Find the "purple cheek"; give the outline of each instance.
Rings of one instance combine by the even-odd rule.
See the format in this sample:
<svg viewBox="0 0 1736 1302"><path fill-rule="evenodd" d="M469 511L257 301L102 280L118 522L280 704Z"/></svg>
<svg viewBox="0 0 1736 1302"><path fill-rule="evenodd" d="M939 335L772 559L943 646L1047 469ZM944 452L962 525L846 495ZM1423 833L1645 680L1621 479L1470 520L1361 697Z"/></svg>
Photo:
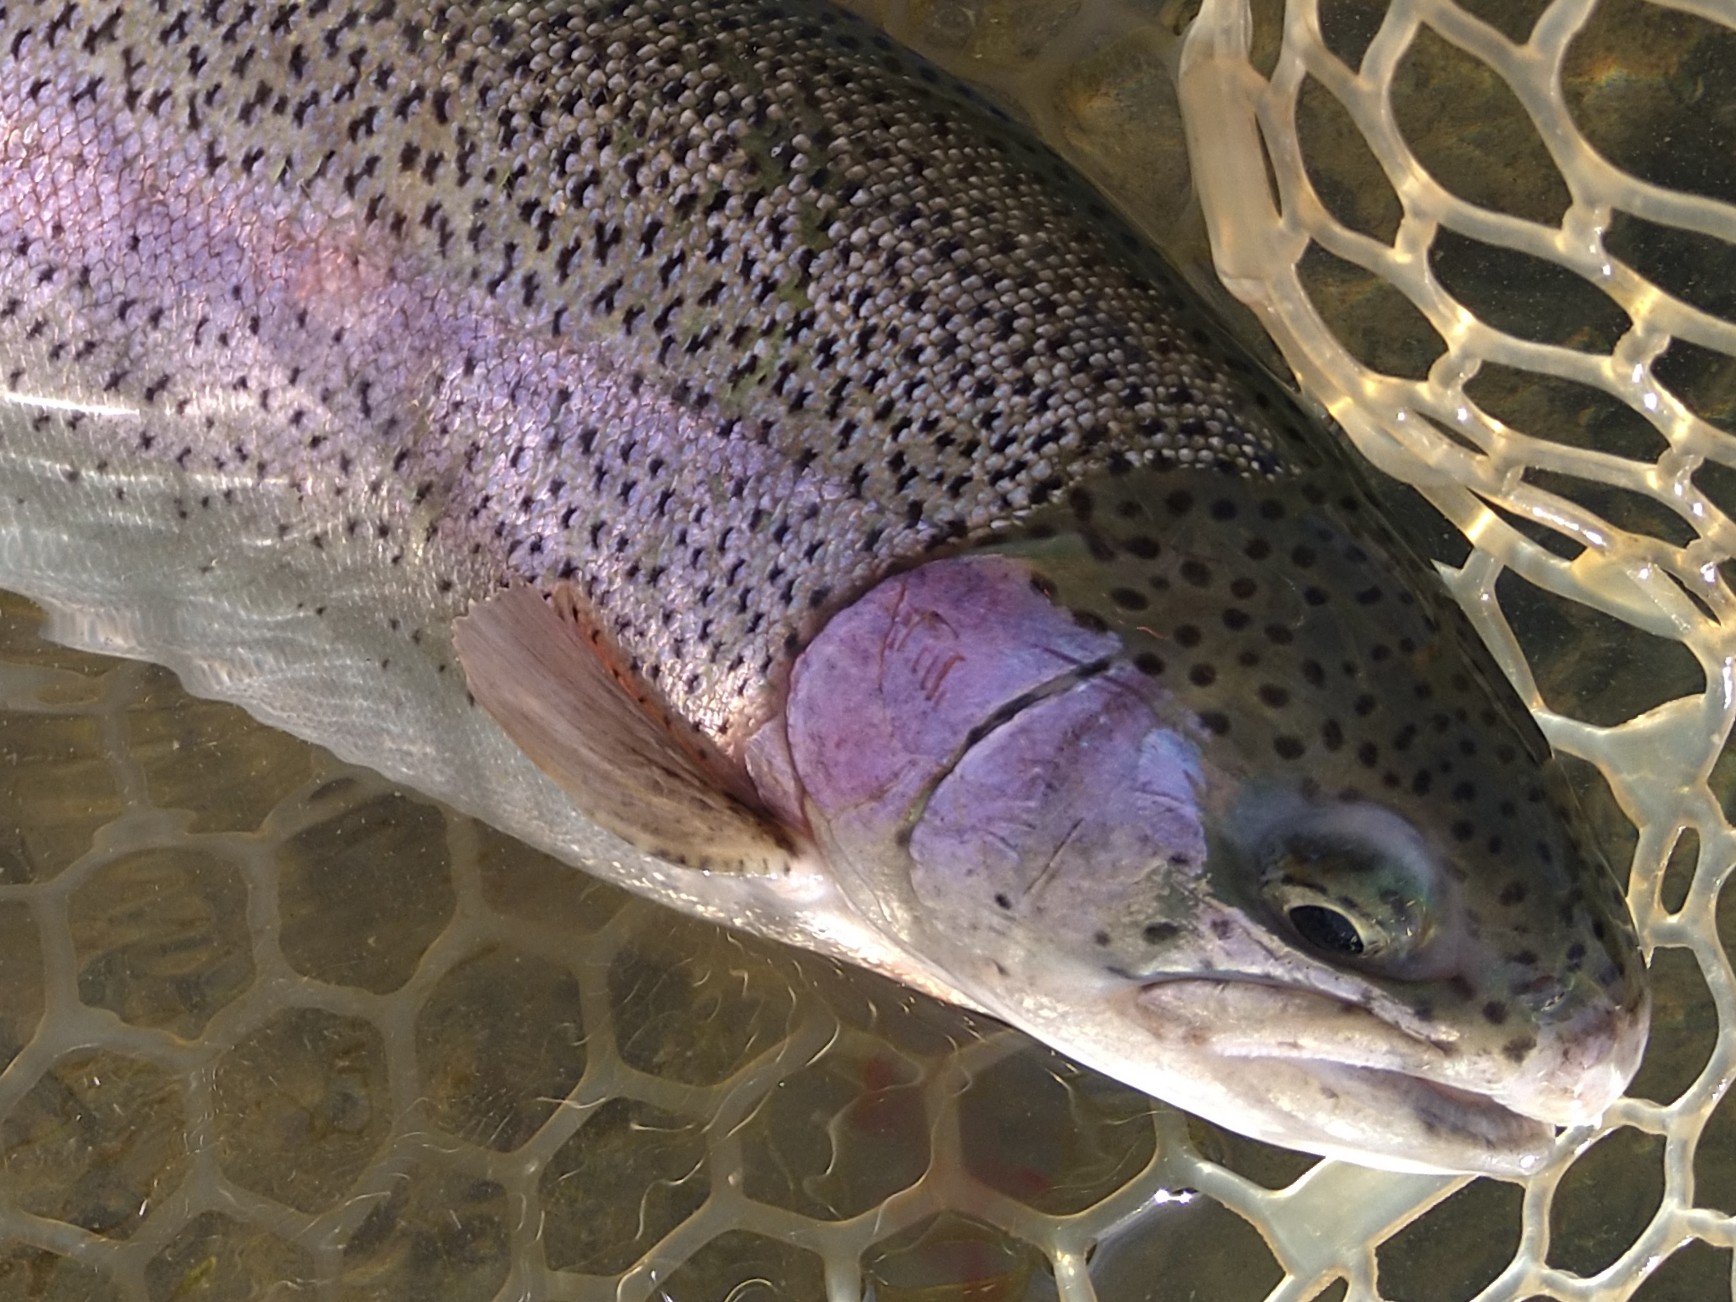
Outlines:
<svg viewBox="0 0 1736 1302"><path fill-rule="evenodd" d="M1195 792L1200 779L1198 751L1185 739L1158 726L1145 700L1129 686L1139 680L1136 670L1121 666L1033 704L975 744L933 793L912 836L913 884L919 900L939 905L966 895L1004 910L1081 913L1144 894L1154 873L1175 871L1174 863L1200 864L1207 849Z"/></svg>
<svg viewBox="0 0 1736 1302"><path fill-rule="evenodd" d="M972 731L1026 695L1118 651L1118 639L1082 628L1034 587L1026 567L1005 558L981 556L939 561L887 580L832 619L794 665L785 716L791 756L803 790L815 811L828 822L855 811L901 821L910 806L896 806L931 783L965 747Z"/></svg>

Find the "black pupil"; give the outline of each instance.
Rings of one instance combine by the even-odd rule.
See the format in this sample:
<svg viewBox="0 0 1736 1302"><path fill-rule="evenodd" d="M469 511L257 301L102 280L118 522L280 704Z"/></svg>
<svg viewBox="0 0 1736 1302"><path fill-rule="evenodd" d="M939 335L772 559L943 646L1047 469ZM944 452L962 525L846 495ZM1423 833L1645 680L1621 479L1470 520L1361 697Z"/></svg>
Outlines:
<svg viewBox="0 0 1736 1302"><path fill-rule="evenodd" d="M1341 913L1318 905L1299 905L1288 910L1288 918L1302 939L1321 950L1342 955L1360 955L1365 947L1353 923Z"/></svg>

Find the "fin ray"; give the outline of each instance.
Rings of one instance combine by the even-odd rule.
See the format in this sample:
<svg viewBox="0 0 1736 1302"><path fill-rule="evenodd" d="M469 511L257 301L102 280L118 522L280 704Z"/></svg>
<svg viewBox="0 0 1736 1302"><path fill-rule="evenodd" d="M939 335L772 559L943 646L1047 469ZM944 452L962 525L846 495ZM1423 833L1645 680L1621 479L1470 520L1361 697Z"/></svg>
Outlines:
<svg viewBox="0 0 1736 1302"><path fill-rule="evenodd" d="M453 624L454 642L473 696L515 743L598 823L653 854L694 868L751 873L784 872L794 852L788 838L757 805L745 780L705 738L686 730L662 706L653 688L632 676L588 623L582 599L566 584L549 601L529 586L515 585L481 601Z"/></svg>

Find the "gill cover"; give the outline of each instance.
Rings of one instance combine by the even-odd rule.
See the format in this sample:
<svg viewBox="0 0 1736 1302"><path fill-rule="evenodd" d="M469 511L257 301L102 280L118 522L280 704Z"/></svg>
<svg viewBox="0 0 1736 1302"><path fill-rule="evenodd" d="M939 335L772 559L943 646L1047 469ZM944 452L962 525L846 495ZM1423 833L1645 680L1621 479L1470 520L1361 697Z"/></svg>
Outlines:
<svg viewBox="0 0 1736 1302"><path fill-rule="evenodd" d="M1150 611L1117 622L1078 608L1057 585L1105 590L1120 578L1109 560L1066 539L942 559L888 579L832 619L795 662L782 719L750 742L747 766L790 823L802 825L858 910L899 943L942 967L972 1001L1090 1066L1235 1129L1276 1143L1402 1170L1526 1172L1543 1160L1558 1125L1592 1121L1626 1086L1645 1040L1647 999L1609 897L1590 904L1603 948L1554 965L1513 953L1529 935L1541 950L1568 915L1560 898L1511 902L1516 921L1481 909L1491 885L1441 821L1419 821L1378 800L1323 787L1330 765L1293 774L1235 745L1201 720L1220 699L1172 691L1159 664L1176 640ZM1521 983L1503 985L1512 962L1528 963Z"/></svg>
<svg viewBox="0 0 1736 1302"><path fill-rule="evenodd" d="M801 818L813 827L834 871L861 910L906 939L947 935L947 964L966 990L997 980L995 935L1040 924L1048 946L1092 945L1081 923L1100 912L1130 907L1174 865L1202 862L1206 846L1197 802L1198 756L1192 740L1160 719L1142 674L1118 655L1118 638L1078 622L1053 604L1039 576L1021 561L986 555L940 561L888 579L833 619L796 665L784 720ZM761 737L748 762L767 787ZM1093 871L1104 862L1140 866L1130 876ZM889 872L889 853L903 862Z"/></svg>

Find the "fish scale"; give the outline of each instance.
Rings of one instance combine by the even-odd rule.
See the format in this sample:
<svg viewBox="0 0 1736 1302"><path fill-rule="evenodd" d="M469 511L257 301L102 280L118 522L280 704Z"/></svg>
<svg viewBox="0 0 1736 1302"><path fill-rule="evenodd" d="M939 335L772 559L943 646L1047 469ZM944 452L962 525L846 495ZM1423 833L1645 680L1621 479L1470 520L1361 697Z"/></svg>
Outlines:
<svg viewBox="0 0 1736 1302"><path fill-rule="evenodd" d="M317 548L367 534L393 547L490 554L491 579L577 575L627 657L663 688L675 710L719 738L765 709L763 686L830 608L900 557L984 532L1110 460L1263 463L1278 457L1274 420L1252 402L1250 384L1189 337L1205 327L1130 236L1052 158L867 29L815 6L628 4L506 11L485 6L113 6L49 4L10 7L11 47L34 76L8 94L8 118L35 115L52 158L92 169L111 198L92 215L12 205L0 228L22 251L9 266L10 319L62 349L14 376L14 387L77 394L100 372L102 401L141 408L140 438L184 442L188 470L296 466L303 495L289 529ZM280 418L214 453L178 427L214 380ZM189 249L179 234L190 221L209 241ZM82 266L99 293L68 284ZM271 279L245 269L269 257Z"/></svg>
<svg viewBox="0 0 1736 1302"><path fill-rule="evenodd" d="M1106 1072L1263 1137L1405 1169L1534 1170L1556 1125L1592 1117L1634 1071L1648 1002L1626 909L1509 690L1323 432L1199 311L1160 259L1021 128L865 27L806 0L505 5L48 3L0 9L0 582L43 601L62 641L169 663L187 682L678 908L847 959L1004 1018Z"/></svg>

